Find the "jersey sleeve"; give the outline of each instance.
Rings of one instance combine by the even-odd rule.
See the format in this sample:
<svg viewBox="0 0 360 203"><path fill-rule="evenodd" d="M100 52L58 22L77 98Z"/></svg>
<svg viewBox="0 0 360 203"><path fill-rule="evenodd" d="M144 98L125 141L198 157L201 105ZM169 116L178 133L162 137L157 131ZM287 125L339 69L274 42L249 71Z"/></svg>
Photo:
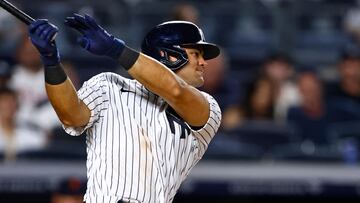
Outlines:
<svg viewBox="0 0 360 203"><path fill-rule="evenodd" d="M192 131L193 135L197 138L198 142L198 153L199 159L204 154L210 142L215 135L221 123L221 111L219 106L215 99L213 97L206 93L202 92L208 101L210 106L210 115L207 122L201 129L193 130Z"/></svg>
<svg viewBox="0 0 360 203"><path fill-rule="evenodd" d="M80 100L82 100L85 104L90 110L91 114L89 121L86 126L82 127L75 127L67 126L63 125L64 130L69 134L73 136L77 136L83 133L87 129L93 126L95 122L96 122L100 119L102 111L106 109L107 100L106 87L106 81L105 76L100 74L92 78L84 83L77 93Z"/></svg>

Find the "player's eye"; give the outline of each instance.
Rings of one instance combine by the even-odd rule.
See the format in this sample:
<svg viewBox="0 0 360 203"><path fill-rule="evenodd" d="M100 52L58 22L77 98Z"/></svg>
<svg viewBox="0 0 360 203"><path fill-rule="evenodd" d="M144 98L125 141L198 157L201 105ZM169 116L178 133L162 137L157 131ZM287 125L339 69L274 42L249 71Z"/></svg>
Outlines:
<svg viewBox="0 0 360 203"><path fill-rule="evenodd" d="M196 57L199 57L200 55L200 53L196 51L192 51L194 52L191 52L191 56L192 55Z"/></svg>

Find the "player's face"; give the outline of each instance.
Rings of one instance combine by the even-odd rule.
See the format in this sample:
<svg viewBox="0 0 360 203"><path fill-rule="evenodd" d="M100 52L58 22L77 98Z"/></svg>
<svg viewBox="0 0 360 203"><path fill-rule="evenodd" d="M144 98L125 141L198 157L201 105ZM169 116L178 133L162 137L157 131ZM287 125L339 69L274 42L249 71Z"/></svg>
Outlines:
<svg viewBox="0 0 360 203"><path fill-rule="evenodd" d="M203 85L204 83L204 72L207 65L207 62L204 60L203 55L203 51L199 49L195 48L184 48L187 54L188 58L188 62L184 67L177 71L176 72L177 75L181 77L184 81L191 85L195 87L199 87Z"/></svg>

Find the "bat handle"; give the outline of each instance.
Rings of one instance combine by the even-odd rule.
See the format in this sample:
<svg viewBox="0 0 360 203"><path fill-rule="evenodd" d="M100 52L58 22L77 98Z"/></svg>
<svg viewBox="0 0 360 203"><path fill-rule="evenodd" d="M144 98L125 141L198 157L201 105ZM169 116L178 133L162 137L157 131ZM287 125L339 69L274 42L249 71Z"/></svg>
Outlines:
<svg viewBox="0 0 360 203"><path fill-rule="evenodd" d="M9 2L5 0L1 0L0 2L2 7L17 18L23 22L28 25L35 21L33 18L17 8L12 4Z"/></svg>
<svg viewBox="0 0 360 203"><path fill-rule="evenodd" d="M9 2L5 0L0 0L0 6L11 14L24 23L28 25L29 25L36 20ZM52 37L51 41L54 42L56 37L56 35L55 33Z"/></svg>
<svg viewBox="0 0 360 203"><path fill-rule="evenodd" d="M28 25L35 21L33 18L28 15L24 13L23 15L19 15L18 18L23 22Z"/></svg>

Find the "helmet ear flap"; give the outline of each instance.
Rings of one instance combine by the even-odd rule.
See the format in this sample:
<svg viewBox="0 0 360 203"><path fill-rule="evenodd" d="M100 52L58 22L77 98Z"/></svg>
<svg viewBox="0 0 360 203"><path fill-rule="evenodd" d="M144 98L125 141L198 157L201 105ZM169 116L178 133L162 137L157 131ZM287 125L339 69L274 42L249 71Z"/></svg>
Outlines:
<svg viewBox="0 0 360 203"><path fill-rule="evenodd" d="M188 62L188 58L186 53L182 48L173 46L172 48L162 47L158 47L159 55L159 61L174 71L181 68L182 67Z"/></svg>

